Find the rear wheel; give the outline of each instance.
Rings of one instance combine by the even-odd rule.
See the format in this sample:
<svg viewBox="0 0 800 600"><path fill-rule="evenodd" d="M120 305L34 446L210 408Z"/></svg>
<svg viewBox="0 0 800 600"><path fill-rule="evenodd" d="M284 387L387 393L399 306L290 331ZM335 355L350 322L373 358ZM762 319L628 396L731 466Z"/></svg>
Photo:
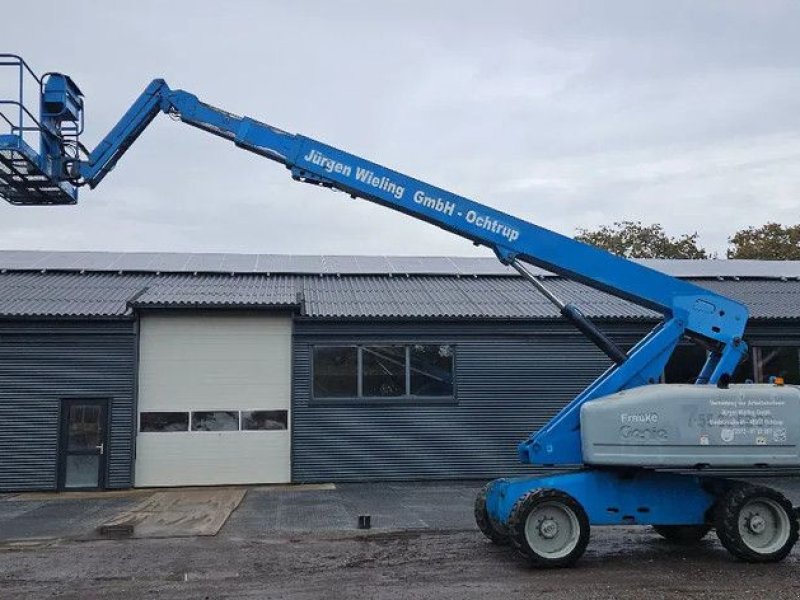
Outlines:
<svg viewBox="0 0 800 600"><path fill-rule="evenodd" d="M744 485L731 489L720 498L716 509L715 520L717 534L723 546L735 557L748 562L762 563L780 561L790 553L798 538L798 522L791 504L780 492L769 488Z"/></svg>
<svg viewBox="0 0 800 600"><path fill-rule="evenodd" d="M529 492L519 499L512 510L509 520L509 532L511 541L523 557L535 566L546 567L564 567L573 565L584 553L588 543L590 530L589 521L584 509L575 499L563 492L553 489L537 489Z"/></svg>
<svg viewBox="0 0 800 600"><path fill-rule="evenodd" d="M708 533L711 529L711 525L705 524L699 525L653 525L653 529L660 535L668 541L679 544L687 544L696 543L702 540Z"/></svg>
<svg viewBox="0 0 800 600"><path fill-rule="evenodd" d="M507 532L493 522L489 515L486 504L486 498L490 484L486 484L479 492L476 498L474 509L475 520L478 527L483 534L493 543L499 545L505 545L509 543L509 537Z"/></svg>

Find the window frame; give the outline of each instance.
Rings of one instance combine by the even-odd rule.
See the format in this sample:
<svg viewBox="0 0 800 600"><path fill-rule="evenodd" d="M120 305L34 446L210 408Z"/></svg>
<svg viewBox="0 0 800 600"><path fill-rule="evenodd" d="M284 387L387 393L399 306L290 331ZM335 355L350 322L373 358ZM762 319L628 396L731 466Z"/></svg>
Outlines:
<svg viewBox="0 0 800 600"><path fill-rule="evenodd" d="M759 364L762 359L764 349L777 348L793 348L798 350L798 357L800 360L800 341L793 339L757 339L748 341L748 350L746 359L750 362L746 379L748 379L753 383L768 383L768 381L758 381L763 378L763 373L759 372ZM676 347L692 345L688 342L682 342ZM661 381L666 382L665 373L662 372Z"/></svg>
<svg viewBox="0 0 800 600"><path fill-rule="evenodd" d="M225 433L233 433L241 431L241 409L210 409L202 408L190 410L189 432L194 434ZM236 419L237 429L206 430L193 428L194 416L197 413L236 413L237 418Z"/></svg>
<svg viewBox="0 0 800 600"><path fill-rule="evenodd" d="M262 434L266 432L289 432L291 429L291 410L283 408L274 409L255 408L253 409L241 409L239 412L239 433L249 433ZM246 413L261 412L281 412L286 413L286 427L278 429L247 429L243 428L244 420L243 414Z"/></svg>
<svg viewBox="0 0 800 600"><path fill-rule="evenodd" d="M769 383L767 376L767 381L758 381L764 379L763 366L763 349L785 348L797 350L798 358L800 362L800 342L789 343L775 340L765 341L761 342L755 342L751 343L749 350L751 362L751 370L752 380L756 383ZM794 382L789 385L799 385Z"/></svg>
<svg viewBox="0 0 800 600"><path fill-rule="evenodd" d="M674 384L679 384L690 385L695 383L693 382L688 382L670 381L667 375L667 368L675 357L679 350L696 349L704 350L705 354L705 359L704 361L697 370L695 377L695 381L700 374L703 364L708 357L709 351L702 348L702 346L694 342L686 340L681 340L674 348L660 376L659 383Z"/></svg>
<svg viewBox="0 0 800 600"><path fill-rule="evenodd" d="M314 344L309 346L310 355L309 360L309 371L310 375L309 382L309 398L316 398L314 387L315 377L315 350L317 347L326 348L354 348L356 351L356 396L321 396L326 400L343 400L348 401L354 398L362 397L362 382L359 376L362 368L362 359L360 349L358 344L347 342L331 343Z"/></svg>
<svg viewBox="0 0 800 600"><path fill-rule="evenodd" d="M393 401L399 401L407 398L411 398L409 382L410 379L409 372L410 365L409 360L409 345L396 343L383 343L379 344L365 344L356 346L358 355L357 368L358 394L357 398L376 399L383 399ZM403 349L403 367L404 371L402 376L404 393L392 396L384 396L364 395L363 391L364 383L364 347L369 348L378 348L399 347ZM373 351L372 354L377 354Z"/></svg>
<svg viewBox="0 0 800 600"><path fill-rule="evenodd" d="M349 407L358 406L375 406L458 405L458 383L457 379L458 359L458 344L452 341L434 340L403 340L390 339L386 340L372 340L357 342L350 341L309 343L309 374L308 391L309 403L313 405L326 406L344 405ZM373 346L402 346L405 350L405 394L400 396L384 397L383 396L363 396L363 348ZM330 348L332 347L355 347L357 351L356 371L357 387L357 396L333 397L317 396L314 391L315 371L315 348ZM411 350L414 345L437 346L449 346L452 350L452 394L439 396L421 395L411 395Z"/></svg>
<svg viewBox="0 0 800 600"><path fill-rule="evenodd" d="M144 411L138 412L137 424L138 426L136 434L177 434L191 432L191 410L146 410ZM185 414L187 418L187 425L186 429L174 430L148 431L144 431L142 428L142 419L143 415L151 413L178 414Z"/></svg>
<svg viewBox="0 0 800 600"><path fill-rule="evenodd" d="M256 433L286 431L291 431L292 411L288 408L257 408L235 409L203 409L169 410L147 410L138 412L136 435L165 434L196 434L219 433L236 433L249 432ZM193 414L205 412L237 412L237 429L219 430L204 430L192 429ZM182 414L187 416L187 428L178 430L142 431L142 416L150 413ZM243 429L243 416L244 412L286 412L286 427L281 429Z"/></svg>

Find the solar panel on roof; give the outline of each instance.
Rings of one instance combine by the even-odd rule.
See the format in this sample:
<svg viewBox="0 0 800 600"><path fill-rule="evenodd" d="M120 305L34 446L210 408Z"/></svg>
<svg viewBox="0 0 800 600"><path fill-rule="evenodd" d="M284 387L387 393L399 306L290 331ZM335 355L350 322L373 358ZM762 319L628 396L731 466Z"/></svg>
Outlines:
<svg viewBox="0 0 800 600"><path fill-rule="evenodd" d="M512 269L503 265L493 256L477 257L354 256L340 255L323 256L303 255L204 253L151 253L12 251L0 251L0 269L14 270L115 271L137 272L208 273L336 274L368 275L397 274L423 275L428 274L453 275L517 275ZM702 260L640 260L643 264L674 276L690 278L736 277L749 278L800 278L800 261ZM531 271L537 275L549 275L546 271L531 266Z"/></svg>
<svg viewBox="0 0 800 600"><path fill-rule="evenodd" d="M229 254L224 257L222 265L224 270L234 272L255 272L257 256L255 255L249 255Z"/></svg>

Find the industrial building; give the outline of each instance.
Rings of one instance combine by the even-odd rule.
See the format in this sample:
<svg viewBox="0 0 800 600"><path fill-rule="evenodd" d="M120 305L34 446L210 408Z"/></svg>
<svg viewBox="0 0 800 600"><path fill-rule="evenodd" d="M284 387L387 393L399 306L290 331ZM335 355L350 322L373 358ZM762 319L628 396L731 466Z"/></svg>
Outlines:
<svg viewBox="0 0 800 600"><path fill-rule="evenodd" d="M0 252L0 491L301 482L485 478L531 472L516 460L516 444L543 424L608 366L608 359L560 317L551 304L523 279L492 257L483 258L7 252ZM645 264L747 303L752 316L747 334L751 358L741 366L734 379L761 382L778 375L800 384L800 262L653 260ZM536 269L553 292L576 303L623 347L632 345L656 324L657 313ZM667 382L686 381L704 359L703 351L689 345L679 347L664 376Z"/></svg>

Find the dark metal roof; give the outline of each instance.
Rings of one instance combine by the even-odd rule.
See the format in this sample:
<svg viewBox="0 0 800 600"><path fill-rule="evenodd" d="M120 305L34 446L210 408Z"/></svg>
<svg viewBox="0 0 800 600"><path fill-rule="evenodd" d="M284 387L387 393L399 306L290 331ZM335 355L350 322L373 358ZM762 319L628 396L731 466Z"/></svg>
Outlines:
<svg viewBox="0 0 800 600"><path fill-rule="evenodd" d="M209 273L323 275L517 275L513 270L501 264L494 256L469 257L339 256L315 256L260 254L190 253L54 252L44 251L0 251L0 270L15 271L65 271L159 273ZM800 261L710 260L655 260L641 260L641 263L674 276L685 278L739 277L744 278L800 278ZM551 275L545 271L532 268L535 274Z"/></svg>
<svg viewBox="0 0 800 600"><path fill-rule="evenodd" d="M313 317L412 318L487 318L492 319L559 318L558 310L521 277L473 277L465 278L422 276L397 277L350 276L304 278L303 293L306 314ZM563 298L574 298L588 316L606 318L641 318L656 317L654 313L623 300L567 280L553 279L548 287Z"/></svg>
<svg viewBox="0 0 800 600"><path fill-rule="evenodd" d="M219 275L211 274L192 276L172 274L168 275L147 275L147 288L131 302L136 306L147 307L165 306L250 307L300 306L300 299L298 293L297 278L283 275L277 276L253 275Z"/></svg>
<svg viewBox="0 0 800 600"><path fill-rule="evenodd" d="M695 281L700 286L740 301L749 307L753 319L800 319L800 281L794 280L747 280L743 279L739 281L723 280Z"/></svg>
<svg viewBox="0 0 800 600"><path fill-rule="evenodd" d="M125 317L135 308L173 307L240 308L285 308L318 318L402 318L542 319L558 318L558 312L534 289L519 277L494 276L464 277L419 275L399 276L350 275L346 276L179 274L130 274L33 271L0 273L0 316L13 317L37 316L54 317ZM704 280L693 280L700 285L742 301L749 306L754 319L800 319L800 281L775 279L747 280ZM609 295L561 278L552 278L547 285L558 295L577 303L589 317L612 319L648 319L656 317L655 313Z"/></svg>
<svg viewBox="0 0 800 600"><path fill-rule="evenodd" d="M136 296L147 284L148 276L138 275L127 275L60 273L23 272L0 274L0 316L27 316L112 317L123 316L131 312L127 302Z"/></svg>

